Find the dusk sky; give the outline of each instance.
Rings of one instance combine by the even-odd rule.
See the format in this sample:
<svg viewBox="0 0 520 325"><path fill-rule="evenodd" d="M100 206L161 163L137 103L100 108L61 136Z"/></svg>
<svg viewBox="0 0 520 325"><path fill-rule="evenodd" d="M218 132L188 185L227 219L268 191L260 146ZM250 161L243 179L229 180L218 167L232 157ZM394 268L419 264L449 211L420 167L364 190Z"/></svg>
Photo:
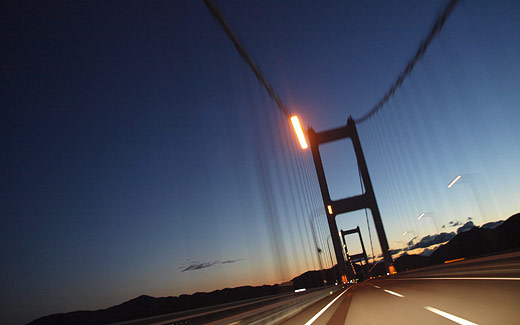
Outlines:
<svg viewBox="0 0 520 325"><path fill-rule="evenodd" d="M315 244L325 251L320 258L324 267L331 267L326 248L328 229L309 151L301 152L285 118L280 114L201 1L168 1L138 2L116 1L107 3L15 2L1 5L2 32L0 36L1 165L0 238L2 323L21 324L52 313L105 308L144 294L159 297L238 286L282 283L308 270L320 268ZM454 232L468 221L478 225L504 219L520 211L520 91L520 2L462 1L409 78L377 115L357 126L391 249L408 247L426 236ZM289 109L300 116L302 123L319 131L344 125L349 116L360 117L380 100L416 50L447 1L329 1L222 1L217 1L222 12ZM347 141L321 147L332 199L362 193L353 152ZM372 255L365 211L337 217L340 230L360 226L368 253ZM374 255L382 253L370 218ZM309 177L303 190L296 167ZM309 219L314 220L318 239L314 244ZM354 239L348 246L355 253L361 249ZM447 185L458 175L463 177L450 189Z"/></svg>

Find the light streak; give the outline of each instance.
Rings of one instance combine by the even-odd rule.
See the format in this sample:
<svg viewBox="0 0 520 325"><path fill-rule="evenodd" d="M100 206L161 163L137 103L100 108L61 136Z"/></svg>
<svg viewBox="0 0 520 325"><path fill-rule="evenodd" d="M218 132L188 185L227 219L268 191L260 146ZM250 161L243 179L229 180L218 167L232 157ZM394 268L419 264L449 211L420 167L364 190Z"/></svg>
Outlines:
<svg viewBox="0 0 520 325"><path fill-rule="evenodd" d="M291 117L291 121L294 129L298 138L300 145L302 149L307 149L308 147L301 125L297 116L295 115Z"/></svg>
<svg viewBox="0 0 520 325"><path fill-rule="evenodd" d="M464 261L466 259L464 258L458 258L456 259L448 260L444 261L444 264L447 264L460 261Z"/></svg>
<svg viewBox="0 0 520 325"><path fill-rule="evenodd" d="M451 188L461 177L461 175L459 175L454 179L452 180L448 186L448 188Z"/></svg>

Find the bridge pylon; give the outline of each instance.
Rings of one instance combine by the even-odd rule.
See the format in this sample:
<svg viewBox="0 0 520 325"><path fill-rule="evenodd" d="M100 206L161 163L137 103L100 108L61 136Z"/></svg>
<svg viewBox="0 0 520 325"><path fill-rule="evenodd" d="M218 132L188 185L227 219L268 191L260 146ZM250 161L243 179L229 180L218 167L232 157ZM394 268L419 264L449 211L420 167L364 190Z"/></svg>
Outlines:
<svg viewBox="0 0 520 325"><path fill-rule="evenodd" d="M354 120L350 117L347 122L346 126L317 133L310 127L308 131L308 135L313 158L323 200L339 270L339 281L344 281L345 277L352 281L353 276L346 264L343 254L339 232L337 227L336 216L340 214L351 212L367 208L371 210L378 238L383 254L384 263L386 272L390 272L391 266L393 262L389 249L387 238L384 229L368 170ZM335 200L331 200L319 149L320 145L326 143L342 139L351 138L358 166L366 192L361 195Z"/></svg>
<svg viewBox="0 0 520 325"><path fill-rule="evenodd" d="M364 266L361 262L361 266L363 273L365 281L368 279L368 274L367 269L368 263L368 259L365 248L361 233L359 226L355 228L346 230L341 230L341 236L343 240L348 262L354 267L354 263L359 262L365 261ZM358 234L362 250L362 253L352 255L349 252L347 243L346 236L352 234L356 233Z"/></svg>

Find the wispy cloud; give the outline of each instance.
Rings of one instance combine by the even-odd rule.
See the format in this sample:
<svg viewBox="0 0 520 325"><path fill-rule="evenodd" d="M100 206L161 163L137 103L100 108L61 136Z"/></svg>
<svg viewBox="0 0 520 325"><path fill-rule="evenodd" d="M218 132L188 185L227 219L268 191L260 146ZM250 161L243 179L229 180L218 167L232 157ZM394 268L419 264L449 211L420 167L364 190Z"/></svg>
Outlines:
<svg viewBox="0 0 520 325"><path fill-rule="evenodd" d="M412 246L418 237L416 236L412 238L407 244L408 246Z"/></svg>
<svg viewBox="0 0 520 325"><path fill-rule="evenodd" d="M242 259L238 259L234 260L226 260L221 262L221 264L225 264L234 263L239 261Z"/></svg>
<svg viewBox="0 0 520 325"><path fill-rule="evenodd" d="M403 251L403 250L399 248L397 249L392 249L389 251L391 255L394 255L399 253ZM381 254L378 257L383 255Z"/></svg>
<svg viewBox="0 0 520 325"><path fill-rule="evenodd" d="M427 248L425 249L420 253L419 254L419 255L426 256L430 256L435 250L436 249Z"/></svg>
<svg viewBox="0 0 520 325"><path fill-rule="evenodd" d="M467 218L465 221L453 220L447 223L448 224L444 224L440 227L443 229L450 227L456 227L461 226L465 224L465 222L473 220L473 218L471 217L467 217Z"/></svg>
<svg viewBox="0 0 520 325"><path fill-rule="evenodd" d="M187 266L182 266L178 268L182 271L180 272L182 272L198 270L207 268L211 267L215 265L224 264L228 264L237 262L241 260L242 259L236 259L234 260L215 261L203 262L193 262L193 261Z"/></svg>
<svg viewBox="0 0 520 325"><path fill-rule="evenodd" d="M206 262L198 263L192 262L190 265L181 267L180 266L181 272L196 270L198 270L210 267L218 263L215 261L211 261L213 262Z"/></svg>
<svg viewBox="0 0 520 325"><path fill-rule="evenodd" d="M463 225L463 223L457 220L453 220L448 223L441 226L441 228L443 228L454 227Z"/></svg>
<svg viewBox="0 0 520 325"><path fill-rule="evenodd" d="M436 244L442 243L451 240L456 235L455 232L445 233L447 232L442 232L442 233L434 235L428 235L422 238L414 244L413 245L409 245L408 250L412 250L418 248L426 248Z"/></svg>

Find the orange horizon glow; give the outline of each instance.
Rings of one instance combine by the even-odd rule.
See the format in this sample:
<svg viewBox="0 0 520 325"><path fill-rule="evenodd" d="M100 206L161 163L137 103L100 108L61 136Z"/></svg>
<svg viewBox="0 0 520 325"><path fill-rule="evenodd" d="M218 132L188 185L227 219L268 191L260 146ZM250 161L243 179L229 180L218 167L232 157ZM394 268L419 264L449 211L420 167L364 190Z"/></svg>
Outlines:
<svg viewBox="0 0 520 325"><path fill-rule="evenodd" d="M302 149L307 149L308 147L308 145L306 141L304 133L298 118L295 114L294 116L291 117L291 121L294 129L298 138L300 145Z"/></svg>

